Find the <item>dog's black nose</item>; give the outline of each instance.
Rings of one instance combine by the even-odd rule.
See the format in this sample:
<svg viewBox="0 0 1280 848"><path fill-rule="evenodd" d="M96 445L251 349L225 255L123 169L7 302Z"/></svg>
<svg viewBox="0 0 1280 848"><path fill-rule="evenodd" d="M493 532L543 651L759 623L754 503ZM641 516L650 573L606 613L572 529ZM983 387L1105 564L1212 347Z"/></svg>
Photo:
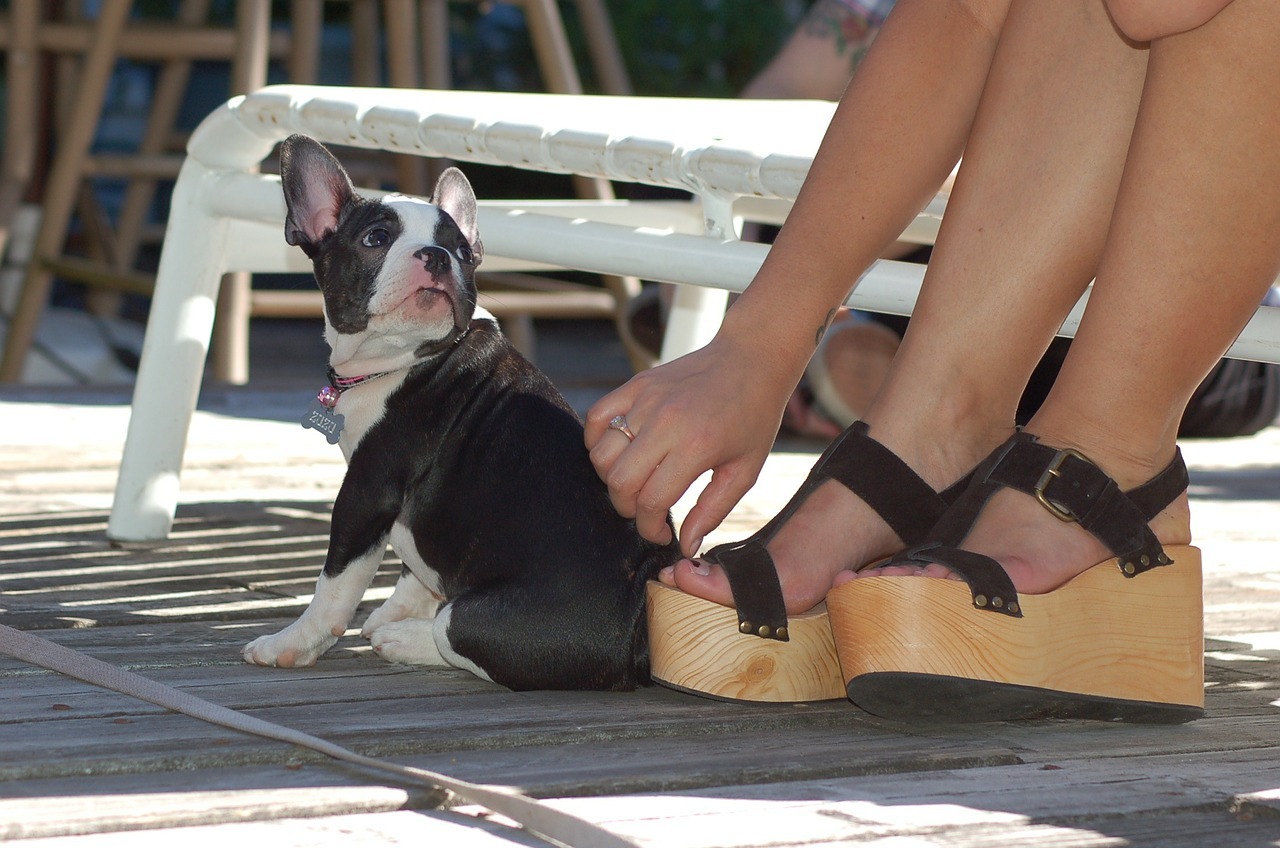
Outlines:
<svg viewBox="0 0 1280 848"><path fill-rule="evenodd" d="M422 260L428 273L437 276L449 270L451 261L449 253L442 247L432 245L423 248L414 253L414 257Z"/></svg>

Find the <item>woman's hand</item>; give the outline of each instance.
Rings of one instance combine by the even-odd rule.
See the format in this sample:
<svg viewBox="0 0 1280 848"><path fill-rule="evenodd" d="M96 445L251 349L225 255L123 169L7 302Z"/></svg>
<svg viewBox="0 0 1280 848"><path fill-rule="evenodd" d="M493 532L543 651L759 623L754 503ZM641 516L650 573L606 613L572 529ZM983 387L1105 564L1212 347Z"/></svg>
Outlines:
<svg viewBox="0 0 1280 848"><path fill-rule="evenodd" d="M671 539L666 517L670 508L704 471L712 470L714 476L684 520L680 533L682 553L695 556L705 535L719 525L756 480L776 436L784 406L800 374L779 366L779 359L751 340L739 345L721 334L707 346L672 362L641 373L597 403L587 416L585 441L597 472L608 486L613 505L623 517L634 517L641 536L663 544ZM608 425L617 416L624 416L635 440Z"/></svg>

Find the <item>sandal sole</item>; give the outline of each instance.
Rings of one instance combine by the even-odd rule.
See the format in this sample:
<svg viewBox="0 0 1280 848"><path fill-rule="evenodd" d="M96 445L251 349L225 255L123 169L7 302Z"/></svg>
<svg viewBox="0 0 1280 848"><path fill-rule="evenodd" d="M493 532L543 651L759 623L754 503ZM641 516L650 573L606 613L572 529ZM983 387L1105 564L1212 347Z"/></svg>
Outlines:
<svg viewBox="0 0 1280 848"><path fill-rule="evenodd" d="M1107 698L1011 684L916 673L877 672L860 676L848 682L847 693L855 705L873 715L893 719L910 717L913 722L954 723L980 723L1018 720L1059 719L1093 720L1159 724L1180 724L1200 718L1204 713L1203 707Z"/></svg>
<svg viewBox="0 0 1280 848"><path fill-rule="evenodd" d="M689 594L651 580L647 586L650 663L653 681L678 691L724 701L794 703L845 699L846 693L827 612L824 607L789 618L789 641L785 642L739 633L736 610Z"/></svg>
<svg viewBox="0 0 1280 848"><path fill-rule="evenodd" d="M955 722L992 721L1041 717L1099 718L1141 722L1182 722L1203 714L1203 616L1200 551L1192 546L1167 546L1166 551L1175 563L1126 580L1112 559L1095 566L1050 594L1021 596L1023 619L973 608L969 587L962 582L920 577L872 577L848 582L830 592L827 601L849 698L868 712L890 718Z"/></svg>

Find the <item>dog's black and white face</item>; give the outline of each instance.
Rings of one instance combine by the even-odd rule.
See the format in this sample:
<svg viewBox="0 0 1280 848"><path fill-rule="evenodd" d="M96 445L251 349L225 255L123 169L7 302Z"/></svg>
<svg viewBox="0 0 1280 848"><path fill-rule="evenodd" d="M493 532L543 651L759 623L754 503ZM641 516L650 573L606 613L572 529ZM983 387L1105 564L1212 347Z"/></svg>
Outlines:
<svg viewBox="0 0 1280 848"><path fill-rule="evenodd" d="M287 206L286 241L301 248L313 260L316 278L325 300L326 338L332 350L331 365L341 377L399 369L448 345L469 326L477 304L474 272L484 253L477 232L476 198L466 177L454 167L441 175L431 202L396 194L374 201L358 196L344 168L322 145L304 136L291 136L281 147L281 171Z"/></svg>

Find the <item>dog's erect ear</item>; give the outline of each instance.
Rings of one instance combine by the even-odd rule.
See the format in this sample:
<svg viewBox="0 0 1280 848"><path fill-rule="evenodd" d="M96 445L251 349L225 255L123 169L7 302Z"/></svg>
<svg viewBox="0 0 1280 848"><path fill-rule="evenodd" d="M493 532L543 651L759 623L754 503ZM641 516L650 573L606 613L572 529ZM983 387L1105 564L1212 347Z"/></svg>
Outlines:
<svg viewBox="0 0 1280 848"><path fill-rule="evenodd" d="M354 198L354 188L349 177L338 161L324 146L307 136L296 134L284 140L280 150L281 177L288 212L285 224L285 239L291 245L301 245L307 252L325 236L336 230L340 209Z"/></svg>
<svg viewBox="0 0 1280 848"><path fill-rule="evenodd" d="M483 248L478 231L476 198L470 183L462 172L456 168L450 166L441 175L436 184L431 202L451 216L458 226L469 243L475 256L475 265L479 264L483 255Z"/></svg>

